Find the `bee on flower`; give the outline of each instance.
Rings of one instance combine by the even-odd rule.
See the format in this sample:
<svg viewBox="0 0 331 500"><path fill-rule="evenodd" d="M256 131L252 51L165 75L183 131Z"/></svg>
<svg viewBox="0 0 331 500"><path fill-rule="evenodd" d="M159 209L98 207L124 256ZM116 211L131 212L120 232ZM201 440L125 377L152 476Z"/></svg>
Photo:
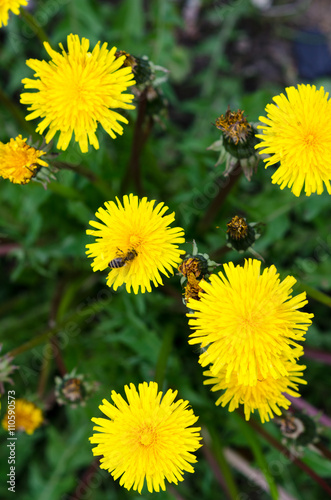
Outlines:
<svg viewBox="0 0 331 500"><path fill-rule="evenodd" d="M105 203L105 208L100 207L95 216L102 222L90 221L90 225L96 229L87 229L87 234L96 237L96 242L87 245L87 256L93 258L92 266L94 271L111 269L108 275L107 284L116 290L121 284L126 284L126 290L130 293L132 289L135 294L146 291L151 292L151 282L156 287L163 284L160 272L168 277L181 261L181 255L186 252L178 248L178 245L185 242L184 231L181 227L169 227L174 220L174 213L166 215L168 208L163 202L155 205L155 200L149 201L145 198L139 199L136 195L123 196L123 203L116 197L116 202L110 201Z"/></svg>

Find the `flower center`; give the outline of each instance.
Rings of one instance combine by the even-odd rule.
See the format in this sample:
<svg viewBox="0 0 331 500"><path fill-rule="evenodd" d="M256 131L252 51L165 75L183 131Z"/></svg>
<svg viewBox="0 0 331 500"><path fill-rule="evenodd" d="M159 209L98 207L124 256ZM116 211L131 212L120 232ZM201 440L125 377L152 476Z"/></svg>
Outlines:
<svg viewBox="0 0 331 500"><path fill-rule="evenodd" d="M253 335L256 336L261 328L261 322L263 322L263 314L262 311L259 315L255 314L245 314L238 318L239 331L242 332L240 338L247 339Z"/></svg>
<svg viewBox="0 0 331 500"><path fill-rule="evenodd" d="M29 160L28 155L26 151L18 150L14 152L13 153L13 163L14 163L18 166L22 167L26 167L29 163Z"/></svg>
<svg viewBox="0 0 331 500"><path fill-rule="evenodd" d="M304 145L308 148L311 148L316 146L316 135L312 133L309 133L304 136L303 141Z"/></svg>
<svg viewBox="0 0 331 500"><path fill-rule="evenodd" d="M156 434L152 427L148 427L143 429L139 437L139 440L140 444L146 447L148 447L155 443L156 438Z"/></svg>
<svg viewBox="0 0 331 500"><path fill-rule="evenodd" d="M68 100L68 104L70 103L71 106L78 106L81 110L85 110L85 108L87 104L87 100L88 94L87 90L82 83L82 82L73 81L71 85L68 85L67 89L65 91L66 97Z"/></svg>
<svg viewBox="0 0 331 500"><path fill-rule="evenodd" d="M140 245L142 240L141 237L140 237L136 235L131 235L129 239L130 245L131 247L135 249Z"/></svg>

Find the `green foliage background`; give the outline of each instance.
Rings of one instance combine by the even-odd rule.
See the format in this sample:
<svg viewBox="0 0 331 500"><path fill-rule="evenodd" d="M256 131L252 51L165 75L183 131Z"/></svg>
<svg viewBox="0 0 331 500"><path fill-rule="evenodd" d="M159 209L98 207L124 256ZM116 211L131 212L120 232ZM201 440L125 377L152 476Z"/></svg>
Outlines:
<svg viewBox="0 0 331 500"><path fill-rule="evenodd" d="M198 364L198 351L187 344L189 331L178 276L164 280L166 286L136 296L121 289L115 293L106 286L106 273L93 273L85 253L85 245L93 240L85 235L88 223L103 203L119 195L129 160L136 113L131 111L122 137L112 140L99 128L100 150L83 155L74 143L58 159L86 167L102 181L94 184L74 171L61 171L47 189L36 183L20 186L0 180L0 240L1 244L0 333L5 353L45 334L44 340L16 357L14 363L20 367L13 376L16 397L25 397L46 408L46 424L32 436L19 435L17 442L17 496L22 500L69 500L83 474L93 460L88 438L92 433L91 416L101 416L97 406L115 390L123 394L123 386L165 376L164 388L178 389L180 397L189 400L204 429L205 445L199 452L195 475L186 474L184 482L164 493L149 494L144 488L142 495L124 490L106 473L97 469L85 499L149 498L157 494L160 499L224 498L218 466L230 489L229 498L251 499L271 497L248 478L227 465L223 455L224 447L237 450L267 477L275 498L275 482L296 498L306 500L324 495L319 485L236 415L214 405L215 397L203 383L202 369ZM190 40L184 38L183 2L167 0L125 0L106 2L87 0L48 0L34 2L32 12L51 40L54 48L71 33L88 38L92 47L100 40L137 55L147 55L154 63L169 69L169 81L161 86L169 107L168 116L155 125L140 158L144 196L163 202L176 212L176 225L184 227L187 238L185 249L189 252L194 238L201 252L207 252L219 262L243 263L244 256L224 248L226 224L235 213L245 214L248 222L263 221L266 231L254 248L264 257L266 267L274 263L282 278L291 273L299 281L295 293L306 290L310 296L306 310L315 314L314 324L309 330L305 347L330 352L330 297L323 295L317 301L316 289L327 294L331 287L330 195L296 197L287 189L282 191L270 181L272 169L265 170L261 163L250 184L243 176L233 188L209 226L198 225L221 188L223 166L215 169L216 153L205 149L220 136L212 122L228 108L244 110L250 121L257 121L267 103L286 86L300 81L265 81L249 93L228 48L246 34L246 27L253 22L259 27L265 22L247 0L227 2L203 1L199 19L200 37ZM24 122L26 111L18 102L22 89L21 78L33 76L25 61L29 57L49 60L44 48L21 17L11 15L8 26L1 29L1 91L4 95L0 109L0 139L3 143L18 135L37 137L34 132L37 122ZM47 337L54 324L58 326L60 347L66 367L100 383L98 390L85 406L75 409L57 406L52 400L54 378L58 373ZM305 357L307 386L301 389L303 398L327 414L331 414L331 402L325 396L329 389L328 367L320 361ZM328 460L307 447L302 460L330 484L331 466ZM3 479L8 474L6 432L2 430L1 472ZM280 443L282 435L272 421L263 428ZM0 486L0 498L12 498L3 480ZM159 354L168 348L169 356L165 365ZM208 450L220 461L212 468ZM125 193L135 192L132 180ZM2 399L2 416L6 408L6 395ZM324 428L326 444L331 431Z"/></svg>

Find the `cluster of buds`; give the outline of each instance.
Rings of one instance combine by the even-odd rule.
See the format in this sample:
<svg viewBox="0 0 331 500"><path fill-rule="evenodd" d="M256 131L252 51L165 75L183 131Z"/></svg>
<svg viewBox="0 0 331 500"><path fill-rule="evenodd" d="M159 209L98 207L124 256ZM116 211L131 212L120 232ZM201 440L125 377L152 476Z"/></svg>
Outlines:
<svg viewBox="0 0 331 500"><path fill-rule="evenodd" d="M70 373L66 374L63 378L59 377L55 377L55 391L56 401L61 405L68 405L75 409L78 405L83 406L86 404L86 400L97 390L99 384L96 382L89 382L84 379L84 375L81 374L77 375L75 369Z"/></svg>
<svg viewBox="0 0 331 500"><path fill-rule="evenodd" d="M201 292L200 281L203 279L207 279L212 270L219 265L210 259L208 254L200 254L195 241L193 241L193 249L192 254L187 254L182 262L179 266L178 269L181 275L181 285L185 286L183 302L186 305L189 299L193 298L194 299L199 300L199 293Z"/></svg>
<svg viewBox="0 0 331 500"><path fill-rule="evenodd" d="M228 109L225 114L216 119L215 125L222 133L221 138L206 149L219 151L219 157L215 167L225 162L227 164L223 175L227 176L240 165L247 179L250 180L253 172L257 167L259 160L259 156L255 150L255 146L259 141L256 136L257 131L254 124L248 122L244 115L244 111L240 110L234 111Z"/></svg>

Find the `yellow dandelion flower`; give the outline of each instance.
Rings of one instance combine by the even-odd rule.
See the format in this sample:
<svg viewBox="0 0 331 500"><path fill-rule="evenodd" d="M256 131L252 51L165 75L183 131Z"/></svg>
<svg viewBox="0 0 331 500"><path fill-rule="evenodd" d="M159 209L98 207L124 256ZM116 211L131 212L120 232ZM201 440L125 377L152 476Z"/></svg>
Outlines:
<svg viewBox="0 0 331 500"><path fill-rule="evenodd" d="M117 205L112 201L105 203L106 210L101 207L95 215L103 222L90 221L90 225L98 230L86 230L88 234L96 237L96 242L87 245L87 256L94 258L92 265L94 271L102 271L109 266L111 270L106 283L115 290L125 282L128 293L132 287L134 294L138 293L140 287L142 293L151 291L151 280L156 287L163 284L160 272L168 277L168 273L173 274L173 268L177 268L181 260L180 254L186 253L176 245L185 242L183 229L178 227L170 228L169 226L174 220L174 214L164 215L169 208L162 202L154 207L155 201L148 201L146 197L139 200L137 196L132 194L123 196L123 206L117 197Z"/></svg>
<svg viewBox="0 0 331 500"><path fill-rule="evenodd" d="M38 125L36 131L42 134L48 126L50 128L45 137L47 144L59 130L60 134L57 145L58 149L66 150L74 133L82 152L88 152L88 142L98 150L99 143L95 133L99 122L111 138L116 138L115 132L121 135L124 129L118 122L128 123L128 120L114 110L113 108L134 109L134 106L130 104L134 96L130 94L123 94L129 86L134 85L133 74L130 67L121 68L126 56L116 57L116 46L109 51L105 42L100 48L100 41L89 53L89 40L85 38L80 39L78 35L69 34L67 38L68 52L64 50L63 45L59 44L62 54L53 50L48 43L44 42L45 48L52 60L49 62L32 59L27 60L26 64L35 71L36 80L26 78L21 81L27 89L37 89L37 92L21 93L21 103L31 105L27 110L32 111L25 119L30 120L41 117L42 121Z"/></svg>
<svg viewBox="0 0 331 500"><path fill-rule="evenodd" d="M48 167L48 164L39 158L47 153L46 152L38 150L33 147L26 144L27 139L23 139L21 135L20 135L4 144L0 142L0 176L4 178L8 178L11 182L19 184L27 184L41 166Z"/></svg>
<svg viewBox="0 0 331 500"><path fill-rule="evenodd" d="M11 403L8 408L7 412L4 417L2 421L2 425L5 430L19 431L23 431L30 435L33 434L36 429L42 425L43 421L43 414L40 408L39 408L34 404L24 399L17 399L16 401Z"/></svg>
<svg viewBox="0 0 331 500"><path fill-rule="evenodd" d="M130 491L131 487L141 493L146 478L147 487L149 492L165 490L165 479L176 484L183 479L183 471L194 473L191 463L196 463L195 451L201 447L200 427L190 427L199 419L194 414L192 409L188 408L189 402L182 400L174 401L177 395L177 391L168 390L165 394L158 392L158 386L156 382L144 383L138 385L138 392L134 385L124 386L128 404L121 395L112 390L111 396L114 406L105 399L99 409L110 419L100 418L91 418L97 426L92 429L99 432L90 437L90 442L97 445L92 451L95 456L102 455L100 467L109 471L113 476L115 480L121 477L120 484Z"/></svg>
<svg viewBox="0 0 331 500"><path fill-rule="evenodd" d="M2 25L6 26L8 22L9 15L9 11L12 11L15 15L19 15L20 11L20 6L26 6L28 2L26 1L28 0L1 0L0 3L0 27L1 29Z"/></svg>
<svg viewBox="0 0 331 500"><path fill-rule="evenodd" d="M257 383L253 386L244 385L239 383L236 373L232 372L230 379L226 381L226 368L223 368L216 376L212 369L204 372L204 376L211 377L203 383L206 385L213 385L210 391L226 390L216 402L216 406L220 404L224 407L229 403L229 411L231 412L238 408L240 403L244 405L245 420L249 420L251 413L258 409L262 423L268 421L276 415L281 415L282 412L279 407L288 409L291 403L283 393L296 397L300 397L297 384L306 384L307 382L301 378L306 367L283 359L288 375L277 378L270 376L258 379Z"/></svg>
<svg viewBox="0 0 331 500"><path fill-rule="evenodd" d="M264 132L256 137L261 138L261 143L257 144L255 148L264 148L258 153L271 155L264 160L266 167L279 163L280 165L272 177L272 182L280 185L280 189L290 187L295 196L299 196L304 186L306 196L310 196L313 193L322 194L324 183L329 194L331 194L331 103L328 99L328 95L322 86L318 91L315 86L301 84L298 88L292 87L286 88L287 96L281 94L273 98L276 104L270 104L266 106L267 117L258 117L264 125L257 126Z"/></svg>
<svg viewBox="0 0 331 500"><path fill-rule="evenodd" d="M296 342L304 340L304 335L311 323L310 318L314 316L297 310L307 304L305 291L292 298L292 288L296 281L294 277L288 276L281 282L275 266L268 267L260 274L261 261L248 258L243 266L234 266L232 262L224 265L225 276L222 272L210 276L210 282L201 281L200 286L204 292L199 294L200 300L191 299L186 306L195 312L189 314L189 324L195 330L190 336L189 344L201 344L203 351L198 360L203 367L213 363L216 373L226 367L226 381L230 381L233 372L237 374L239 385L255 386L259 377L266 378L270 376L276 378L288 375L287 369L282 357L295 363L295 359L303 354L303 348Z"/></svg>

